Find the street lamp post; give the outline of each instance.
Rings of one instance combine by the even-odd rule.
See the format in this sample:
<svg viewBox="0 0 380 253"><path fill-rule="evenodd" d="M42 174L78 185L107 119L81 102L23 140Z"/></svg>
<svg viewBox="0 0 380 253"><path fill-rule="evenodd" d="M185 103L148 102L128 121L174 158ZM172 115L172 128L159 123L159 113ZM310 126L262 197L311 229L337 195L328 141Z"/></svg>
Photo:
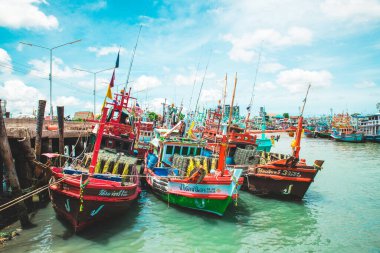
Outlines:
<svg viewBox="0 0 380 253"><path fill-rule="evenodd" d="M50 87L49 97L50 101L50 115L51 119L53 119L53 115L52 96L52 54L53 50L58 48L61 47L79 42L82 40L80 39L81 40L77 40L59 45L54 47L50 48L43 46L30 43L23 42L19 42L20 44L42 48L50 51L50 71L49 75Z"/></svg>
<svg viewBox="0 0 380 253"><path fill-rule="evenodd" d="M93 109L93 113L95 117L96 107L96 75L99 73L109 70L113 69L114 68L110 68L97 71L91 71L82 69L74 68L75 70L89 73L94 75L94 79L93 96L94 102Z"/></svg>

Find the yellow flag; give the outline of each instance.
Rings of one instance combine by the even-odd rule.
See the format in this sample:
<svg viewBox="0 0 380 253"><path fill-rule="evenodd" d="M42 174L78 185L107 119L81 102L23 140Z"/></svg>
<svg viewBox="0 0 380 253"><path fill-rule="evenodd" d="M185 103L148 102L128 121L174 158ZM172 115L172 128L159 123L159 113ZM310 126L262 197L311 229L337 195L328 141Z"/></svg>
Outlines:
<svg viewBox="0 0 380 253"><path fill-rule="evenodd" d="M110 85L109 84L106 96L111 99L112 99L112 93Z"/></svg>

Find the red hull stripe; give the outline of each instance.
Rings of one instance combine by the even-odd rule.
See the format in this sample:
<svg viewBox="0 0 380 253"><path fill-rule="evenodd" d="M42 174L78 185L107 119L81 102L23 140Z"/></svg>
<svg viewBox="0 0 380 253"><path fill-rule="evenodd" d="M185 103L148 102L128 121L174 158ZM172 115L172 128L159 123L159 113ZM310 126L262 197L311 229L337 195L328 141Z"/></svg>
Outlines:
<svg viewBox="0 0 380 253"><path fill-rule="evenodd" d="M111 202L127 202L136 199L140 191L141 190L137 189L136 190L134 194L127 197L122 198L114 197L107 197L97 196L85 195L83 196L83 200L90 201ZM71 197L79 199L81 197L80 196L79 192L74 192L71 190L62 190L57 187L58 186L52 185L54 186L50 186L50 189L54 191L56 191Z"/></svg>
<svg viewBox="0 0 380 253"><path fill-rule="evenodd" d="M268 165L262 166L258 166L257 168L273 169L280 170L285 170L299 172L311 173L316 174L317 172L318 171L313 168L314 167L310 167L310 169L295 168L283 167L278 166L269 164Z"/></svg>
<svg viewBox="0 0 380 253"><path fill-rule="evenodd" d="M193 198L210 199L223 200L229 197L227 196L229 195L212 194L200 194L192 193L173 191L169 191L168 193L170 194L184 196L189 198Z"/></svg>
<svg viewBox="0 0 380 253"><path fill-rule="evenodd" d="M302 178L290 177L274 175L262 174L248 174L248 176L251 176L265 178L270 178L276 180L294 181L299 182L311 182L314 180L310 178Z"/></svg>

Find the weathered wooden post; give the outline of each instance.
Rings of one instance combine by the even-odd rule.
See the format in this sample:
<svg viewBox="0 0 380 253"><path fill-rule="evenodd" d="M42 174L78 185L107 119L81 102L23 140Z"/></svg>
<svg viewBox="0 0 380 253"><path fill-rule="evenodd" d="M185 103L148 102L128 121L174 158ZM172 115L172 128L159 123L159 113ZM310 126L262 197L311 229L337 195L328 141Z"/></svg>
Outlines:
<svg viewBox="0 0 380 253"><path fill-rule="evenodd" d="M35 155L34 151L31 146L30 134L28 128L24 128L23 130L24 134L24 138L20 140L19 139L17 143L18 155L14 154L15 157L16 169L20 178L20 184L22 188L31 186L33 181L32 176L34 165L33 161L35 160ZM23 180L24 182L21 181Z"/></svg>
<svg viewBox="0 0 380 253"><path fill-rule="evenodd" d="M64 154L64 107L62 106L57 106L58 125L59 131L59 152L61 155Z"/></svg>
<svg viewBox="0 0 380 253"><path fill-rule="evenodd" d="M0 155L2 158L9 178L10 184L12 188L12 194L15 198L21 196L21 190L19 181L17 175L16 170L13 159L6 131L5 124L3 117L3 111L2 113L1 102L0 104ZM26 226L30 225L29 217L28 216L27 209L24 202L20 201L17 206L18 215L22 227L26 227Z"/></svg>
<svg viewBox="0 0 380 253"><path fill-rule="evenodd" d="M0 184L1 182L0 187L0 196L2 196L3 192L3 183L4 171L3 160L0 154Z"/></svg>
<svg viewBox="0 0 380 253"><path fill-rule="evenodd" d="M57 111L59 135L59 154L64 155L64 107L62 106L57 106ZM65 160L61 155L60 160L60 162L61 166L64 162Z"/></svg>
<svg viewBox="0 0 380 253"><path fill-rule="evenodd" d="M37 119L36 131L35 146L35 150L36 158L39 162L40 159L41 151L42 131L44 119L44 114L46 105L46 101L44 100L39 100L38 110Z"/></svg>

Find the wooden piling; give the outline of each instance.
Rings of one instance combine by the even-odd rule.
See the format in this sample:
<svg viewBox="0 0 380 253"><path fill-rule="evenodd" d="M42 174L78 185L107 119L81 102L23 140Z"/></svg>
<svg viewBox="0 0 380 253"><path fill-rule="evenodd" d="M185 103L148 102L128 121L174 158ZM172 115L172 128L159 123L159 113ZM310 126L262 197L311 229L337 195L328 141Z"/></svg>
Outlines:
<svg viewBox="0 0 380 253"><path fill-rule="evenodd" d="M1 104L0 102L0 155L2 158L9 178L10 184L12 188L12 193L13 197L17 197L21 196L21 189L12 155L6 131ZM18 216L22 227L30 226L29 216L28 218L27 209L25 203L22 201L18 203L17 208Z"/></svg>
<svg viewBox="0 0 380 253"><path fill-rule="evenodd" d="M44 114L46 105L46 101L44 100L39 100L38 110L37 119L36 131L35 146L35 150L36 158L38 161L40 160L41 150L42 134L44 118Z"/></svg>
<svg viewBox="0 0 380 253"><path fill-rule="evenodd" d="M3 160L1 154L0 157L0 181L1 179L0 184L1 182L0 187L0 196L2 196L3 192L3 185L4 171Z"/></svg>
<svg viewBox="0 0 380 253"><path fill-rule="evenodd" d="M18 146L19 154L17 158L15 159L19 166L18 171L20 171L20 173L18 172L19 177L21 173L23 179L26 181L25 186L23 186L23 182L20 182L22 187L31 187L33 180L33 176L32 176L34 168L35 153L31 146L31 143L29 129L25 128L24 131L24 138L20 140L18 140ZM16 167L17 169L17 165L16 163Z"/></svg>
<svg viewBox="0 0 380 253"><path fill-rule="evenodd" d="M62 106L57 106L58 125L59 131L59 152L60 154L64 154L64 107Z"/></svg>

